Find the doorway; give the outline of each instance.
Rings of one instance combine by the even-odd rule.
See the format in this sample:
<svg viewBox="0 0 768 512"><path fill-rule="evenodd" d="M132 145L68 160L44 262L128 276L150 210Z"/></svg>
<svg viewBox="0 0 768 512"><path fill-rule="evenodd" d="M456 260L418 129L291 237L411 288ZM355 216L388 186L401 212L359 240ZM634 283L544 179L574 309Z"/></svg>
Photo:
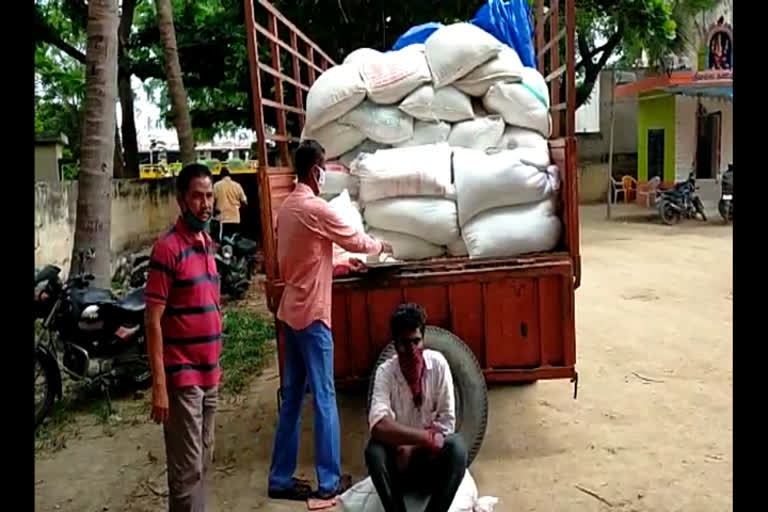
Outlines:
<svg viewBox="0 0 768 512"><path fill-rule="evenodd" d="M649 129L647 134L648 136L648 153L647 157L648 163L648 174L647 179L650 180L657 176L663 181L665 152L665 129Z"/></svg>
<svg viewBox="0 0 768 512"><path fill-rule="evenodd" d="M706 114L699 114L697 117L697 138L696 161L696 178L699 180L714 180L718 175L720 165L721 151L721 134L722 116L721 112Z"/></svg>

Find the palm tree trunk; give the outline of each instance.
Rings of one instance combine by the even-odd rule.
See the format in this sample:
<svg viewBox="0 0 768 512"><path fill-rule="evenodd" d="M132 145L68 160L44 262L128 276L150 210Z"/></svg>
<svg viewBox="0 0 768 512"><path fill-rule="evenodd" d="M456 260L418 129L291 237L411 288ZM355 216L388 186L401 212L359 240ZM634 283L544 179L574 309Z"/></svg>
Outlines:
<svg viewBox="0 0 768 512"><path fill-rule="evenodd" d="M164 50L165 64L168 88L173 110L173 117L180 148L181 159L183 164L191 163L197 160L187 97L183 83L178 55L171 0L156 0L157 16L161 42Z"/></svg>
<svg viewBox="0 0 768 512"><path fill-rule="evenodd" d="M137 135L134 114L134 96L131 84L131 74L124 70L118 69L118 92L122 113L121 131L124 159L124 178L139 178L139 164ZM136 0L123 0L118 32L119 36L119 55L122 55L130 37L136 4Z"/></svg>
<svg viewBox="0 0 768 512"><path fill-rule="evenodd" d="M115 105L117 76L118 28L118 0L91 0L88 5L86 72L85 118L81 153L75 233L71 271L83 270L94 275L96 286L107 287L110 282L110 250L112 182L115 142ZM82 251L92 252L92 258L81 259Z"/></svg>

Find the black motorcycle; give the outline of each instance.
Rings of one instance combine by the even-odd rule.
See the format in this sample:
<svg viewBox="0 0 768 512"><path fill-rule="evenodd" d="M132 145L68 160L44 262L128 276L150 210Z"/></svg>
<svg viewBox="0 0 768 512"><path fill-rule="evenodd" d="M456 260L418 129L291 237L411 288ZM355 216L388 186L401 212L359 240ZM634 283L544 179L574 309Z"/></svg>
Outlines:
<svg viewBox="0 0 768 512"><path fill-rule="evenodd" d="M219 242L219 248L215 256L218 272L220 276L222 292L235 299L240 299L246 293L250 286L255 259L255 253L258 247L257 243L238 234L234 234L227 237L222 237Z"/></svg>
<svg viewBox="0 0 768 512"><path fill-rule="evenodd" d="M62 397L62 371L74 380L99 385L106 393L110 386L119 382L128 383L136 387L145 387L152 382L144 340L144 288L138 288L119 300L111 291L90 287L93 275L82 273L73 274L63 283L60 277L61 269L51 264L35 272L35 320L41 322L35 336L35 427L39 425L50 411L56 397Z"/></svg>
<svg viewBox="0 0 768 512"><path fill-rule="evenodd" d="M700 215L703 221L707 221L707 219L701 199L696 193L699 187L696 187L694 175L692 172L686 181L678 183L672 189L662 192L657 199L657 204L662 222L668 225L673 225L679 223L682 218L693 219Z"/></svg>
<svg viewBox="0 0 768 512"><path fill-rule="evenodd" d="M721 181L721 196L718 205L718 211L725 222L733 222L733 165L729 164L727 169L723 174Z"/></svg>

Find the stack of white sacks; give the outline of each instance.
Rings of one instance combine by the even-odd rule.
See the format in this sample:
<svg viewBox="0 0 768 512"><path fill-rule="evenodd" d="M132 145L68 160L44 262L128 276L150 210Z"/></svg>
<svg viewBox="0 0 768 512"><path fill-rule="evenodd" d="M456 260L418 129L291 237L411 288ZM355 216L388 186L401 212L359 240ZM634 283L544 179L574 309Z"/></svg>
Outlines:
<svg viewBox="0 0 768 512"><path fill-rule="evenodd" d="M544 78L534 69L523 67L516 53L486 32L465 22L440 28L423 44L384 54L372 49L356 49L343 63L322 73L308 93L306 125L302 138L318 140L324 147L329 161L322 196L331 200L351 224L364 225L369 234L392 244L395 258L407 260L445 256L502 257L554 249L562 229L554 208L554 196L559 187L559 170L551 164L546 137L550 134L549 95Z"/></svg>

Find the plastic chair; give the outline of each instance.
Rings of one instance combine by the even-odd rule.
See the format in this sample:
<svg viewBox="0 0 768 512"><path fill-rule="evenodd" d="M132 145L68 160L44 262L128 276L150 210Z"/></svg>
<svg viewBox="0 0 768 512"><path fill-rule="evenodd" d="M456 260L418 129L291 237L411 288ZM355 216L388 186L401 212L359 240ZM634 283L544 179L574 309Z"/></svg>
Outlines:
<svg viewBox="0 0 768 512"><path fill-rule="evenodd" d="M624 202L627 203L630 201L630 197L634 192L636 196L637 188L637 180L631 176L625 174L621 179L622 184L625 191L624 196Z"/></svg>
<svg viewBox="0 0 768 512"><path fill-rule="evenodd" d="M643 186L638 188L636 195L638 202L643 202L648 209L654 204L659 193L659 187L661 183L661 179L659 176L655 176Z"/></svg>
<svg viewBox="0 0 768 512"><path fill-rule="evenodd" d="M626 191L623 183L615 180L611 177L609 180L609 194L611 194L613 204L616 204L617 200L619 194L623 194L626 199Z"/></svg>

